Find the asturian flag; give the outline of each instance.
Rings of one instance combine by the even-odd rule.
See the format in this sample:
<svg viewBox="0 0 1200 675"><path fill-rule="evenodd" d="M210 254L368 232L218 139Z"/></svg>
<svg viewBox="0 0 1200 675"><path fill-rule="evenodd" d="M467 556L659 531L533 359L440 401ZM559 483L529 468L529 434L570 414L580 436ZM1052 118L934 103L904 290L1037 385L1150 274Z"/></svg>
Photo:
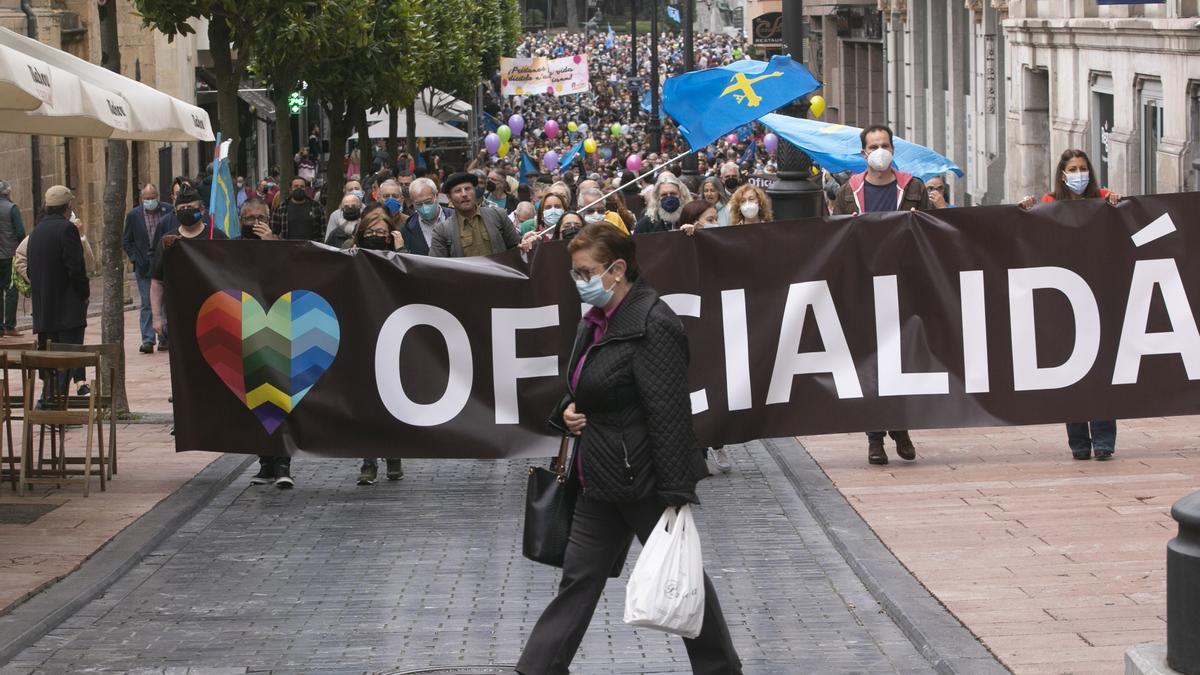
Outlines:
<svg viewBox="0 0 1200 675"><path fill-rule="evenodd" d="M220 230L230 239L240 238L240 229L234 184L230 171L228 156L231 140L226 140L221 143L218 138L219 145L214 157L213 176L209 209L213 231Z"/></svg>
<svg viewBox="0 0 1200 675"><path fill-rule="evenodd" d="M708 145L721 136L763 116L822 86L806 67L785 55L776 55L768 62L742 60L723 66L679 75L666 79L663 89L663 108L676 122L680 131L694 150Z"/></svg>

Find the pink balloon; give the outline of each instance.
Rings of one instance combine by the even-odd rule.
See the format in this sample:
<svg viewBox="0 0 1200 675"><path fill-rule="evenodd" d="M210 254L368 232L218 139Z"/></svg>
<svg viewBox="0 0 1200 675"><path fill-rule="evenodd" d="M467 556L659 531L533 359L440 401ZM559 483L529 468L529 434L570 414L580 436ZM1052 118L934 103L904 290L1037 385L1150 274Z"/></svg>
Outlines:
<svg viewBox="0 0 1200 675"><path fill-rule="evenodd" d="M768 153L774 154L778 148L779 140L777 136L773 133L767 133L763 139L764 146Z"/></svg>
<svg viewBox="0 0 1200 675"><path fill-rule="evenodd" d="M542 158L543 165L546 170L551 171L557 168L559 159L557 153L552 150L545 152Z"/></svg>
<svg viewBox="0 0 1200 675"><path fill-rule="evenodd" d="M495 154L498 150L501 144L501 140L496 133L489 133L485 138L485 146L489 154Z"/></svg>
<svg viewBox="0 0 1200 675"><path fill-rule="evenodd" d="M738 142L738 137L736 133L729 133L725 138L725 140L728 144L733 145Z"/></svg>
<svg viewBox="0 0 1200 675"><path fill-rule="evenodd" d="M524 128L525 122L523 118L520 114L514 114L509 118L508 123L513 135L520 135Z"/></svg>
<svg viewBox="0 0 1200 675"><path fill-rule="evenodd" d="M559 132L559 127L556 121L552 120L547 120L543 127L543 131L548 138L555 139Z"/></svg>
<svg viewBox="0 0 1200 675"><path fill-rule="evenodd" d="M625 165L628 170L632 172L638 172L642 165L642 160L639 155L633 154L627 157Z"/></svg>

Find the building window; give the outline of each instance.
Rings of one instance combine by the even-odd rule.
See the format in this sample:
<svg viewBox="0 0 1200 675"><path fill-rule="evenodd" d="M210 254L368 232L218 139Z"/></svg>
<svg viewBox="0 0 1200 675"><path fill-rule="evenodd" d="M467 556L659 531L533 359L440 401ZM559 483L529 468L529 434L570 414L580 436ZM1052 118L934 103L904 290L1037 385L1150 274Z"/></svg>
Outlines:
<svg viewBox="0 0 1200 675"><path fill-rule="evenodd" d="M1158 192L1157 169L1157 152L1162 135L1164 113L1161 81L1155 80L1147 80L1142 82L1140 97L1140 103L1142 175L1142 194L1152 194Z"/></svg>
<svg viewBox="0 0 1200 675"><path fill-rule="evenodd" d="M1111 76L1106 74L1093 75L1091 123L1091 155L1095 162L1100 185L1106 186L1110 184L1109 178L1110 136L1114 122L1113 82Z"/></svg>
<svg viewBox="0 0 1200 675"><path fill-rule="evenodd" d="M1192 81L1189 86L1189 141L1187 155L1189 163L1186 167L1185 190L1200 191L1200 82Z"/></svg>

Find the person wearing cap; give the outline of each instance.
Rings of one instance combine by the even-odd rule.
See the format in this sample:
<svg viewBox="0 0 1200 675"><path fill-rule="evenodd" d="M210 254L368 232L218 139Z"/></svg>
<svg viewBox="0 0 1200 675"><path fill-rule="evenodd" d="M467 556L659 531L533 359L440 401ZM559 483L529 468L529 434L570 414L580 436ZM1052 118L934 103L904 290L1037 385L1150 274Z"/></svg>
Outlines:
<svg viewBox="0 0 1200 675"><path fill-rule="evenodd" d="M488 206L481 207L476 192L479 182L478 176L470 173L455 173L447 178L443 185L443 190L448 197L455 214L438 223L433 230L429 254L434 257L467 257L492 255L520 245L520 236L516 228L508 219L505 211Z"/></svg>
<svg viewBox="0 0 1200 675"><path fill-rule="evenodd" d="M56 185L47 190L44 197L44 214L30 234L27 250L27 266L31 287L33 330L37 335L38 349L44 349L48 341L66 344L83 344L86 325L90 285L84 257L84 246L79 223L72 210L74 195L66 186ZM86 395L85 384L80 387L79 395Z"/></svg>
<svg viewBox="0 0 1200 675"><path fill-rule="evenodd" d="M222 230L212 228L205 214L200 195L194 187L188 186L180 190L176 198L174 216L178 224L177 230L159 239L151 257L150 268L151 285L150 290L152 313L152 326L158 337L159 350L168 349L166 330L167 326L164 308L165 304L165 281L164 252L180 238L225 240L227 237Z"/></svg>
<svg viewBox="0 0 1200 675"><path fill-rule="evenodd" d="M15 327L17 302L19 294L14 284L9 283L12 275L14 258L17 246L25 237L25 230L20 210L11 200L11 185L6 181L0 180L0 293L3 297L0 321L0 336L20 336Z"/></svg>

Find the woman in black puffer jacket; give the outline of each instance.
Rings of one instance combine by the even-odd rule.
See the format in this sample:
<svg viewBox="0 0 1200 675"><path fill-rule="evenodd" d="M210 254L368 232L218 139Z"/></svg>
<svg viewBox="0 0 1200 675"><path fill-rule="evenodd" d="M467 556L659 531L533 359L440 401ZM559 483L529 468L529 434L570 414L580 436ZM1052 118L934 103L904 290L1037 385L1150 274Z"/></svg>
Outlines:
<svg viewBox="0 0 1200 675"><path fill-rule="evenodd" d="M687 378L688 344L680 320L651 287L638 278L634 240L606 222L585 226L571 242L572 273L582 300L593 306L581 322L569 363L568 394L549 422L562 431L580 435L572 469L583 489L576 506L558 594L543 613L530 636L516 670L525 675L567 673L613 567L633 533L644 543L666 508L696 502L695 484L708 474L703 453L694 436ZM705 576L705 616L699 637L684 641L694 673L727 675L742 671L713 586Z"/></svg>

